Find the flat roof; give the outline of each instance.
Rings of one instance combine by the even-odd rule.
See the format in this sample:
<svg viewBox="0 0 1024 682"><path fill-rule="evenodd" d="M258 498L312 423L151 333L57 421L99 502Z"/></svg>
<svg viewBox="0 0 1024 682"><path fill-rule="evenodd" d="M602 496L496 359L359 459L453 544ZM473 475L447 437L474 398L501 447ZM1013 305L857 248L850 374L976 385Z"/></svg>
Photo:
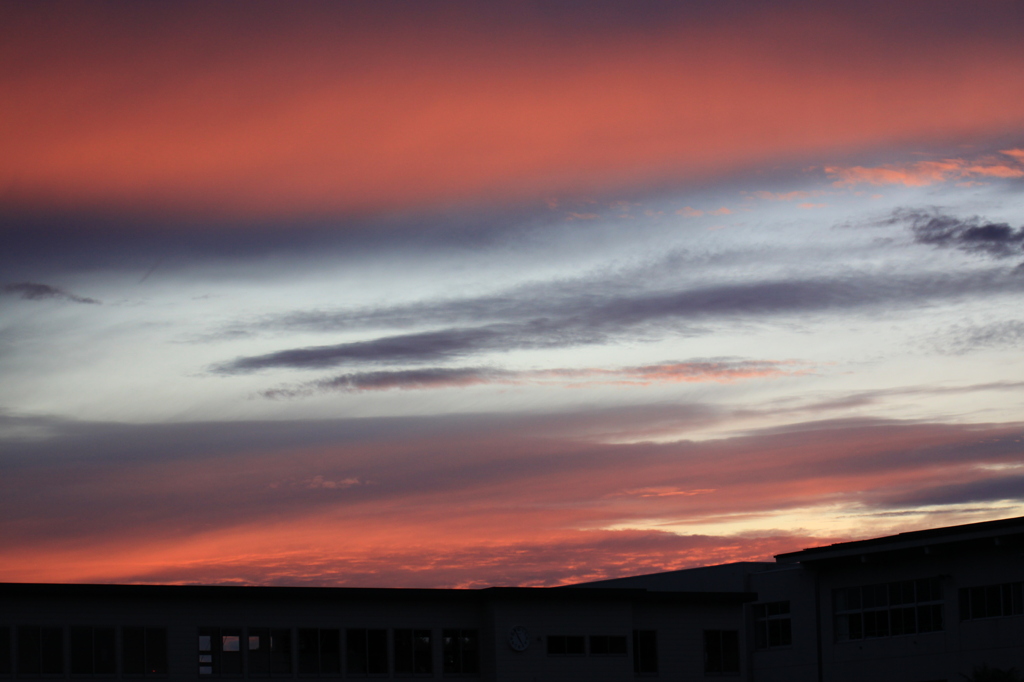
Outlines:
<svg viewBox="0 0 1024 682"><path fill-rule="evenodd" d="M31 583L0 583L0 598L21 597L168 599L214 599L246 601L279 601L283 600L352 601L478 601L510 600L517 601L627 601L702 604L738 604L756 600L756 592L665 592L636 588L495 587L476 589L454 589L335 587L208 585L98 584Z"/></svg>
<svg viewBox="0 0 1024 682"><path fill-rule="evenodd" d="M1024 535L1024 517L1012 518L907 532L870 539L838 543L775 555L776 561L782 563L804 562L846 558L852 556L917 548L995 538L1011 535Z"/></svg>

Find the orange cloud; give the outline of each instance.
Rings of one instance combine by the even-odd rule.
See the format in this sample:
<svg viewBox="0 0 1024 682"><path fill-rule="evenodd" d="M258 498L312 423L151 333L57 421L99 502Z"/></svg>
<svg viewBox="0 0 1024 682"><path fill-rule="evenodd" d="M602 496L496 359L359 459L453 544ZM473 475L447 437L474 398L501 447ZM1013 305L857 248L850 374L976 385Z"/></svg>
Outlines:
<svg viewBox="0 0 1024 682"><path fill-rule="evenodd" d="M994 157L988 157L976 161L961 159L945 159L941 161L926 161L904 165L889 165L872 168L857 166L847 168L839 167L826 167L825 172L836 178L832 185L839 187L845 187L861 184L883 185L888 184L901 184L907 186L925 186L937 183L975 177L1016 178L1024 177L1024 161L1018 164L1007 162ZM1019 150L1008 150L1000 153L1016 159L1014 152Z"/></svg>
<svg viewBox="0 0 1024 682"><path fill-rule="evenodd" d="M225 454L212 453L213 441L197 448L207 455L195 458L196 443L181 442L178 454L88 462L83 456L56 472L49 462L20 468L4 495L16 512L0 521L5 537L0 580L69 581L221 582L398 586L440 586L492 584L552 584L734 560L766 558L770 553L828 541L830 530L771 530L773 513L822 505L851 514L904 508L948 498L958 486L985 485L1018 470L1020 428L872 422L818 423L708 442L605 444L573 428L559 436L544 434L543 418L524 421L451 428L450 423L407 434L392 419L377 435L344 428L338 441L314 447L269 446ZM742 520L763 530L692 535L645 530L610 531L608 527L650 525L653 521L676 527L733 527ZM315 425L285 426L285 431L308 433ZM56 443L53 456L62 457L66 444ZM602 422L621 420L621 415L605 414Z"/></svg>
<svg viewBox="0 0 1024 682"><path fill-rule="evenodd" d="M251 217L311 216L475 200L519 200L713 176L758 164L913 141L1016 131L1024 111L1024 57L1001 5L985 6L986 31L960 30L957 23L917 22L915 33L891 39L905 17L897 6L861 16L814 4L674 20L640 31L576 24L569 30L526 11L495 19L483 10L456 12L446 5L401 14L358 3L310 3L284 15L260 3L239 6L181 2L174 14L161 6L69 3L47 12L30 3L4 9L0 43L6 70L0 83L5 104L0 115L0 180L7 208L87 208ZM910 176L853 168L840 182L919 182ZM953 39L959 47L954 59L947 47Z"/></svg>

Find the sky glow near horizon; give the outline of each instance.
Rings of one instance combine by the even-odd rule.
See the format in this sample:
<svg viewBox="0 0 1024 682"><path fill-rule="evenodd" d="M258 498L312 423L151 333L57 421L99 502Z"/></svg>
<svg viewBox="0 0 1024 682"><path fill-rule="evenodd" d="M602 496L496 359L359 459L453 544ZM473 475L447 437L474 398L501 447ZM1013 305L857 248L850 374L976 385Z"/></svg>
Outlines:
<svg viewBox="0 0 1024 682"><path fill-rule="evenodd" d="M546 585L769 556L807 546L924 527L1024 515L1024 54L1020 3L868 3L696 4L557 3L305 5L186 3L172 16L164 6L115 3L0 8L0 89L14 105L0 114L0 348L0 580L432 586Z"/></svg>

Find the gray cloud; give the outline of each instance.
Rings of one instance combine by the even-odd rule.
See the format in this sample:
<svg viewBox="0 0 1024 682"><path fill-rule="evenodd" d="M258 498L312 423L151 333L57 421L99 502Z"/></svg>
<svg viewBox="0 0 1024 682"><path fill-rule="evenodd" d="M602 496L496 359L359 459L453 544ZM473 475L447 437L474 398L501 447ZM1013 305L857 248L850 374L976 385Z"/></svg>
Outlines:
<svg viewBox="0 0 1024 682"><path fill-rule="evenodd" d="M519 383L523 382L548 383L580 382L645 384L670 381L715 381L726 382L757 377L776 376L790 372L801 372L807 370L805 366L792 362L721 358L616 368L560 368L541 370L512 371L491 367L432 367L404 370L357 372L303 383L296 386L274 388L259 392L264 397L273 399L290 398L335 391L347 392L447 388L489 383Z"/></svg>
<svg viewBox="0 0 1024 682"><path fill-rule="evenodd" d="M514 318L494 324L455 326L432 331L383 336L365 341L290 349L262 355L243 357L217 365L213 370L220 373L244 373L270 368L319 369L343 365L440 362L479 353L577 346L667 333L698 334L704 331L697 325L715 321L738 321L796 314L820 314L886 306L896 308L937 300L1003 293L1024 293L1024 279L995 269L981 272L949 274L885 275L854 274L845 277L766 281L691 288L679 291L628 292L623 295L601 289L555 300L503 298L497 312ZM415 320L425 324L443 320L471 320L490 298L467 298L376 310L373 316L375 324L409 325ZM324 331L349 327L367 315L358 311L352 319L344 313L316 316L298 322L303 328L318 327Z"/></svg>
<svg viewBox="0 0 1024 682"><path fill-rule="evenodd" d="M1024 321L1010 320L975 326L957 326L941 334L935 339L934 344L940 352L955 354L961 354L984 348L1007 346L1018 346L1024 344Z"/></svg>
<svg viewBox="0 0 1024 682"><path fill-rule="evenodd" d="M910 494L886 496L883 504L896 507L916 505L927 506L949 505L1006 500L1024 500L1024 474L991 476L968 482L926 488L914 491Z"/></svg>
<svg viewBox="0 0 1024 682"><path fill-rule="evenodd" d="M332 391L351 392L374 390L407 389L424 389L454 386L464 386L514 378L516 373L485 367L444 368L439 366L421 369L352 373L306 383L296 388L276 388L263 391L259 394L270 399L288 398Z"/></svg>
<svg viewBox="0 0 1024 682"><path fill-rule="evenodd" d="M894 217L898 220L909 222L916 243L946 248L954 248L970 253L982 254L998 258L1005 258L1024 255L1024 226L1015 229L1006 223L998 223L985 221L979 217L964 219L935 212L907 211L898 211Z"/></svg>
<svg viewBox="0 0 1024 682"><path fill-rule="evenodd" d="M21 299L32 300L56 299L85 304L101 304L99 300L79 296L49 285L29 282L20 282L6 284L2 290L6 293L19 295Z"/></svg>

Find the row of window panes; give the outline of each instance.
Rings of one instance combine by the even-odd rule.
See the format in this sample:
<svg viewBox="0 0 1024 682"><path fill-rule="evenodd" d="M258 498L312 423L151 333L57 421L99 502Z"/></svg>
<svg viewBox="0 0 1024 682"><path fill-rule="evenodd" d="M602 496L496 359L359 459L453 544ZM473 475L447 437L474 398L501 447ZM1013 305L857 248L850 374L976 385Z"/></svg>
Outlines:
<svg viewBox="0 0 1024 682"><path fill-rule="evenodd" d="M942 597L942 586L939 578L920 579L838 589L833 591L836 640L843 641L940 631L944 629Z"/></svg>
<svg viewBox="0 0 1024 682"><path fill-rule="evenodd" d="M967 620L1024 614L1024 583L1019 582L983 586L968 588L961 588L959 592L959 611L961 620Z"/></svg>
<svg viewBox="0 0 1024 682"><path fill-rule="evenodd" d="M292 675L292 638L290 629L249 628L244 639L241 628L210 628L199 629L198 648L199 675L204 676L222 675L237 676L242 674L244 654L249 676ZM298 673L304 675L339 675L342 667L341 629L298 628ZM344 631L345 653L345 671L351 675L389 674L388 630L382 629L348 629ZM392 635L393 670L395 674L434 674L433 635L431 629L393 629ZM443 629L442 634L442 671L446 674L479 674L479 635L477 630L463 629Z"/></svg>
<svg viewBox="0 0 1024 682"><path fill-rule="evenodd" d="M755 649L763 649L790 646L792 642L790 610L790 601L779 601L752 605L754 628Z"/></svg>
<svg viewBox="0 0 1024 682"><path fill-rule="evenodd" d="M552 655L586 655L587 649L585 645L586 639L583 635L549 635L546 640L547 644L547 654ZM589 637L590 642L589 651L590 655L615 655L626 656L628 653L626 636L593 635Z"/></svg>
<svg viewBox="0 0 1024 682"><path fill-rule="evenodd" d="M866 610L890 606L909 605L942 601L942 586L939 578L920 579L838 589L833 591L834 601L834 611L839 612Z"/></svg>
<svg viewBox="0 0 1024 682"><path fill-rule="evenodd" d="M65 660L65 629L61 626L18 626L13 628L0 626L0 674L37 675L64 675L67 662L73 675L117 675L117 628L110 626L103 627L75 626L68 628L69 660ZM165 628L121 627L121 674L133 676L162 676L167 674L167 636Z"/></svg>

